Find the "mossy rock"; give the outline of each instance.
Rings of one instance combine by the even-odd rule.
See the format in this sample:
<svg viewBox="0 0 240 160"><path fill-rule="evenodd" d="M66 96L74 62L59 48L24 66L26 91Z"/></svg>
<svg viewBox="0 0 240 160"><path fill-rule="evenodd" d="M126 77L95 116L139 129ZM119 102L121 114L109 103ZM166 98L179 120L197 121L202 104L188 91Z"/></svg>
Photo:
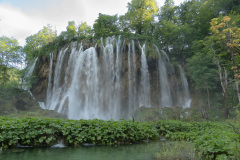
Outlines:
<svg viewBox="0 0 240 160"><path fill-rule="evenodd" d="M140 107L136 110L136 111L134 115L134 120L137 121L155 121L159 119L160 117L160 113L158 109L159 108L153 108L155 107L150 108L144 107L146 106L142 106Z"/></svg>

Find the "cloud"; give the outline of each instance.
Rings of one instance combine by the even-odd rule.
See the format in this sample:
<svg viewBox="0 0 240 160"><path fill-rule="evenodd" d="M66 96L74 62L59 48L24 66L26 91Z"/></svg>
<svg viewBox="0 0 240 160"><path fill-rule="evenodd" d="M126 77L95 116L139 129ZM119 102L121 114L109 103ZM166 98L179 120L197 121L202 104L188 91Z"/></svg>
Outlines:
<svg viewBox="0 0 240 160"><path fill-rule="evenodd" d="M78 25L81 22L87 22L87 24L92 26L94 22L98 17L99 13L111 15L116 15L114 14L122 15L127 12L127 3L132 1L130 0L33 0L2 0L0 3L0 36L4 35L8 37L13 37L17 39L22 46L25 42L25 38L36 33L48 24L52 25L57 30L58 34L66 29L69 21L75 21ZM161 3L162 1L157 0ZM178 1L184 1L180 0Z"/></svg>
<svg viewBox="0 0 240 160"><path fill-rule="evenodd" d="M109 0L71 0L37 0L33 1L27 0L23 0L21 4L17 1L12 0L0 5L0 36L14 37L19 41L21 45L24 45L25 38L31 35L37 33L41 29L48 24L52 25L52 26L58 30L58 34L62 31L66 30L66 26L68 25L68 21L75 21L78 25L81 22L86 22L92 26L94 22L97 18L99 13L107 14L112 15L117 14L124 14L127 10L126 5L131 0L121 0L117 1Z"/></svg>
<svg viewBox="0 0 240 160"><path fill-rule="evenodd" d="M1 18L0 25L0 36L14 37L14 38L18 39L19 43L21 43L21 45L23 45L26 37L26 35L30 35L34 33L35 32L36 34L38 27L42 24L35 19L30 16L27 15L17 8L5 5L0 5L0 20Z"/></svg>

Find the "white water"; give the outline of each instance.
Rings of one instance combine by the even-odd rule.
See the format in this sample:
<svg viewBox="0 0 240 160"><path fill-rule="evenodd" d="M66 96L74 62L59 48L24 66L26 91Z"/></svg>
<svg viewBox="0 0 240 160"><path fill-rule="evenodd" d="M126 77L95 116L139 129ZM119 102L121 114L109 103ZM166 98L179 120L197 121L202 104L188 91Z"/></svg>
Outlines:
<svg viewBox="0 0 240 160"><path fill-rule="evenodd" d="M88 119L96 118L105 119L121 119L120 100L120 94L121 90L120 83L121 55L120 49L121 45L120 36L118 40L117 41L114 37L106 39L105 45L102 39L102 47L103 53L100 61L97 56L96 49L92 47L84 51L81 44L78 50L76 48L76 44L72 44L73 47L68 60L68 64L65 73L62 67L67 60L65 56L67 49L61 50L58 56L55 71L52 90L49 86L47 93L47 98L46 105L48 109L55 110L62 113L67 113L69 119L81 119L79 118ZM114 52L114 43L116 43L116 52ZM64 82L61 82L61 77L64 77ZM49 75L49 81L51 78Z"/></svg>
<svg viewBox="0 0 240 160"><path fill-rule="evenodd" d="M30 79L33 73L33 71L35 67L36 63L38 59L39 58L35 58L35 59L28 68L27 72L24 78L25 79L27 79L26 81L24 79L23 84L24 83L22 87L22 89L28 91L29 93L33 98L35 101L35 98L30 90L28 83L27 85L26 82L27 81L30 81ZM40 102L38 101L39 106L43 109L46 109L44 102Z"/></svg>
<svg viewBox="0 0 240 160"><path fill-rule="evenodd" d="M101 68L101 73L99 77L100 81L100 100L99 104L101 105L100 112L103 112L99 115L101 115L101 119L115 119L113 118L119 119L121 114L120 107L121 109L120 99L120 95L121 89L120 85L121 55L120 49L121 47L121 43L120 39L116 40L114 37L110 37L106 39L105 46L103 43L103 39L102 42L103 54L101 58L101 62L102 62L99 68ZM116 45L117 49L115 53L114 51L114 42L116 42Z"/></svg>
<svg viewBox="0 0 240 160"><path fill-rule="evenodd" d="M63 148L68 147L64 144L64 140L58 140L56 144L55 144L50 148Z"/></svg>
<svg viewBox="0 0 240 160"><path fill-rule="evenodd" d="M50 88L47 89L47 99L46 108L50 110L56 110L56 108L58 112L61 112L61 110L59 110L59 108L62 108L62 103L59 102L65 101L62 98L62 94L63 88L67 86L65 86L61 84L61 75L63 72L63 68L62 68L64 60L64 57L66 53L68 48L64 49L63 49L59 52L58 57L56 63L54 77L54 81L52 89ZM49 79L50 83L52 82ZM50 85L49 87L51 87ZM51 69L51 66L50 67ZM50 71L51 73L51 70ZM58 106L58 109L57 108Z"/></svg>
<svg viewBox="0 0 240 160"><path fill-rule="evenodd" d="M33 71L35 67L36 61L37 63L38 58L35 58L35 59L29 66L27 70L27 72L24 78L24 79L28 79L27 80L23 80L22 89L25 90L29 90L29 87L27 83L26 85L26 81L29 81L32 75Z"/></svg>
<svg viewBox="0 0 240 160"><path fill-rule="evenodd" d="M149 74L147 61L145 51L145 44L142 46L140 46L141 50L141 84L140 82L141 86L141 93L139 102L140 106L152 107L151 106L151 102L150 87Z"/></svg>
<svg viewBox="0 0 240 160"><path fill-rule="evenodd" d="M134 40L132 43L128 43L127 61L124 61L123 50L125 42L122 42L120 38L110 37L106 39L101 39L101 54L98 55L95 47L91 47L85 50L83 50L82 44L72 43L70 52L67 48L61 50L58 54L55 67L53 67L53 54L50 55L50 65L47 95L45 106L46 109L55 110L58 112L67 114L69 119L91 119L96 118L108 120L113 119L117 120L123 118L130 119L139 106L152 107L151 102L150 79L145 51L145 44L140 46L141 64L139 68L139 72L137 72L137 61ZM159 56L157 67L159 79L161 102L158 106L173 106L170 87L168 82L168 78L166 63L170 63L168 56L165 54L161 55L156 46ZM182 86L184 95L180 97L183 108L190 107L187 103L190 99L186 77L182 71L181 75L182 79ZM124 82L123 73L127 71L127 82ZM127 98L123 99L125 91L123 90L127 90ZM127 66L125 70L123 69ZM127 88L122 87L127 86Z"/></svg>
<svg viewBox="0 0 240 160"><path fill-rule="evenodd" d="M132 104L131 108L133 108L133 111L137 111L136 110L139 105L137 102L138 101L137 90L137 86L136 82L137 84L136 75L136 59L135 44L133 39L132 41L132 68L133 66L132 71L133 69L132 73L133 73L132 83L131 88L132 86L132 93L134 96L133 95L131 102L132 100Z"/></svg>
<svg viewBox="0 0 240 160"><path fill-rule="evenodd" d="M46 100L46 104L49 105L51 100L52 94L52 69L53 57L53 53L50 53L50 67L48 68L50 68L49 72L48 83L47 95ZM44 106L45 109L46 107L42 104L40 105ZM42 108L44 107L40 107Z"/></svg>
<svg viewBox="0 0 240 160"><path fill-rule="evenodd" d="M135 48L135 44L133 40L131 45L129 42L128 47L129 47L128 54L128 117L133 116L134 112L137 108L139 104L137 102L138 95L136 93L136 63Z"/></svg>
<svg viewBox="0 0 240 160"><path fill-rule="evenodd" d="M179 65L180 74L181 78L182 92L183 90L182 97L181 101L182 100L181 102L183 104L181 105L183 109L190 108L191 104L191 98L190 96L188 83L183 70L181 66Z"/></svg>
<svg viewBox="0 0 240 160"><path fill-rule="evenodd" d="M160 89L161 96L160 105L163 107L171 107L172 105L172 98L170 90L170 86L169 85L167 71L165 62L158 48L156 47L158 46L155 46L157 51L158 51L158 57L159 55L158 64L159 77ZM169 59L167 55L165 53L164 55L169 62Z"/></svg>
<svg viewBox="0 0 240 160"><path fill-rule="evenodd" d="M128 44L128 115L132 114L130 112L130 108L133 107L133 97L136 95L133 95L133 91L132 78L132 73L131 58L131 46L132 45Z"/></svg>

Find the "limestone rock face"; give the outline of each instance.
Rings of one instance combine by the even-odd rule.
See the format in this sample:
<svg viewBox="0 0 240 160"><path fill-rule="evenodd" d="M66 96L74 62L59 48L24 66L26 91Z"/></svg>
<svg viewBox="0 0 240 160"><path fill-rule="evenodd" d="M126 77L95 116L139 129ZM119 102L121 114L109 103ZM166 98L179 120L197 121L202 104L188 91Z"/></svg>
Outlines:
<svg viewBox="0 0 240 160"><path fill-rule="evenodd" d="M35 83L33 83L31 90L32 93L36 99L36 100L40 101L44 101L46 97L45 98L46 94L48 81L49 69L49 58L46 56L40 56L35 66L35 69L33 73L34 77L37 77L35 78L34 79Z"/></svg>

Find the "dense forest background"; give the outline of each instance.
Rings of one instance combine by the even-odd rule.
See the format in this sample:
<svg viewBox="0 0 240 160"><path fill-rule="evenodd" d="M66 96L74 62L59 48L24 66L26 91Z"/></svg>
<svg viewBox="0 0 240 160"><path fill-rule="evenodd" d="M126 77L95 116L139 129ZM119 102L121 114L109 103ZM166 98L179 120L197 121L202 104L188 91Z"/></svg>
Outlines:
<svg viewBox="0 0 240 160"><path fill-rule="evenodd" d="M56 30L52 29L50 25L45 26L37 33L26 38L26 43L24 47L19 46L17 40L12 37L0 37L0 97L1 109L5 106L13 105L8 103L21 92L24 76L26 85L30 86L37 77L26 77L27 69L22 69L22 66L28 65L37 57L41 55L47 55L54 49L59 48L72 41L93 40L97 40L102 37L115 36L120 35L127 39L137 39L154 43L167 53L174 65L181 64L186 72L190 86L191 94L193 98L198 99L198 107L191 106L199 114L200 118L209 119L213 119L217 117L224 118L230 118L234 117L238 114L240 98L239 81L240 75L240 60L239 56L240 50L240 0L188 0L175 7L173 0L166 0L163 6L159 8L155 0L133 0L127 5L128 11L123 15L106 15L100 13L93 26L89 26L85 21L78 25L73 21L69 21L66 31L62 32L58 35Z"/></svg>

